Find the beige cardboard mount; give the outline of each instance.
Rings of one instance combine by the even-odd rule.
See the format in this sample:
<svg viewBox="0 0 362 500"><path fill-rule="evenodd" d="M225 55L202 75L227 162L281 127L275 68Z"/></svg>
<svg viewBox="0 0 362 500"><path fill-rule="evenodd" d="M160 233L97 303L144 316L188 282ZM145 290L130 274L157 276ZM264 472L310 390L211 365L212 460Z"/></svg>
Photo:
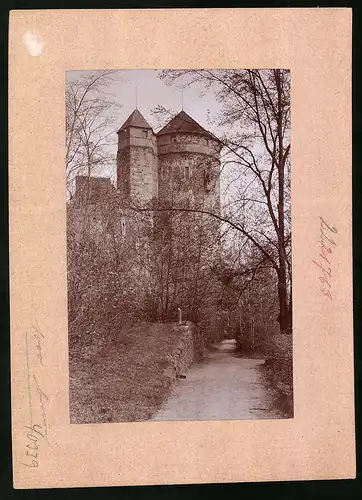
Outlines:
<svg viewBox="0 0 362 500"><path fill-rule="evenodd" d="M94 486L329 479L355 477L352 305L351 177L351 9L184 9L180 10L76 10L12 11L10 17L10 226L12 424L14 487L35 488ZM165 422L75 425L69 424L67 312L64 104L65 72L73 69L206 68L288 68L292 76L292 175L294 374L295 416L289 420L189 422ZM331 261L332 300L321 293L320 271L313 261L319 261L321 217L337 230ZM33 438L37 467L29 467L27 451ZM42 365L36 348L41 334ZM38 425L47 433L41 438Z"/></svg>

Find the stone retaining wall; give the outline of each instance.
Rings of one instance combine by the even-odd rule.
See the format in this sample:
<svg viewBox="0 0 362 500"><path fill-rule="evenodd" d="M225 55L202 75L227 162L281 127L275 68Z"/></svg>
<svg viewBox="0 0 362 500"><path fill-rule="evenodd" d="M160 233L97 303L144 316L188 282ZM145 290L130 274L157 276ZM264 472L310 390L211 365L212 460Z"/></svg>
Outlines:
<svg viewBox="0 0 362 500"><path fill-rule="evenodd" d="M165 373L170 379L175 380L181 376L186 374L192 363L201 357L203 352L201 340L198 335L196 326L190 322L186 322L182 324L176 324L171 328L180 329L180 338L173 352L167 356L167 368L165 369Z"/></svg>

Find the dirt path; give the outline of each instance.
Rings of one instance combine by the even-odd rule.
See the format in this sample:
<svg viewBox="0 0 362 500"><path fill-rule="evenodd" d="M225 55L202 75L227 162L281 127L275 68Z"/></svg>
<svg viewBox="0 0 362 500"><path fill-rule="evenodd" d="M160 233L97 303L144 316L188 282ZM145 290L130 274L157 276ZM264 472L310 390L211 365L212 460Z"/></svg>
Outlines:
<svg viewBox="0 0 362 500"><path fill-rule="evenodd" d="M217 420L282 418L282 414L277 409L273 408L274 395L265 387L259 367L265 361L258 359L240 358L235 356L235 340L224 340L209 356L204 362L193 365L187 373L187 379L180 379L173 389L166 403L156 415L150 420Z"/></svg>

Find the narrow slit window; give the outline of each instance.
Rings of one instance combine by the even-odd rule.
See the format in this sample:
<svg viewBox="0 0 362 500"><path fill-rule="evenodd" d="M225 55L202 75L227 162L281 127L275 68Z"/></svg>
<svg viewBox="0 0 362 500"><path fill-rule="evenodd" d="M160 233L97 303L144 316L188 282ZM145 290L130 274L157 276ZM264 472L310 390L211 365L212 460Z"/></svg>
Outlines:
<svg viewBox="0 0 362 500"><path fill-rule="evenodd" d="M209 170L205 170L204 175L204 187L207 192L211 190L211 180L212 182L211 174Z"/></svg>
<svg viewBox="0 0 362 500"><path fill-rule="evenodd" d="M186 180L189 180L190 178L190 168L189 166L185 166L185 176Z"/></svg>
<svg viewBox="0 0 362 500"><path fill-rule="evenodd" d="M121 225L120 223L121 227L121 235L124 237L126 234L126 223L124 219L121 219Z"/></svg>

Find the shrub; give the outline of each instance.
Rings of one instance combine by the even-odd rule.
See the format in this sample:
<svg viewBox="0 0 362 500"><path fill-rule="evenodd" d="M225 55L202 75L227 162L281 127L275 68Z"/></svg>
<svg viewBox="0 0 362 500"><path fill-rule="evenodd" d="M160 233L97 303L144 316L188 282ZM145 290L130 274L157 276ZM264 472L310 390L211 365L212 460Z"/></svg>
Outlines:
<svg viewBox="0 0 362 500"><path fill-rule="evenodd" d="M272 386L278 390L281 396L283 410L289 417L293 415L293 369L292 346L292 335L274 335L264 345L266 358L265 367L266 375Z"/></svg>

